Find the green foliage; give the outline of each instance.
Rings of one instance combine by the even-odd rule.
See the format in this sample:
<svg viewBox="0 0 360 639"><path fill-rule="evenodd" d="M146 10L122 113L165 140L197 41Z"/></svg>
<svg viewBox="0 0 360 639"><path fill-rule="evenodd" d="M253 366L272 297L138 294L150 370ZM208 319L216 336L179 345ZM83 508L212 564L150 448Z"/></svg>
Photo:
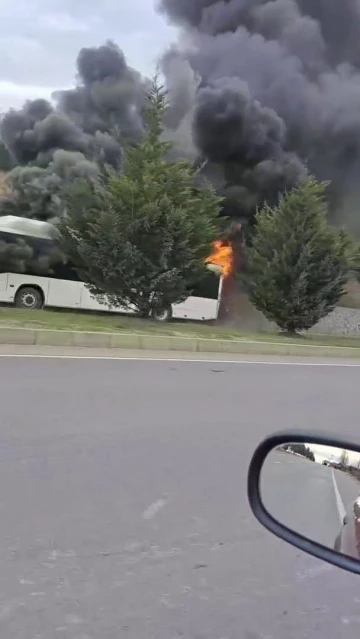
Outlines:
<svg viewBox="0 0 360 639"><path fill-rule="evenodd" d="M74 184L67 197L67 214L60 224L64 249L92 293L113 306L129 308L134 306L140 315L146 316L157 306L163 308L186 299L193 284L206 273L204 261L211 251L211 245L216 236L221 200L210 186L204 185L194 191L193 168L185 161L171 161L168 154L172 144L162 141L163 119L166 108L166 96L155 82L144 111L145 133L141 142L136 147L126 148L123 172L106 171L98 183L81 180Z"/></svg>
<svg viewBox="0 0 360 639"><path fill-rule="evenodd" d="M343 231L337 232L327 226L327 208L325 200L325 184L319 183L314 178L308 178L296 188L281 197L278 206L271 208L266 205L257 213L256 224L251 244L247 249L247 268L246 283L251 301L269 320L274 322L284 331L292 333L310 328L334 309L343 294L349 270L350 238Z"/></svg>

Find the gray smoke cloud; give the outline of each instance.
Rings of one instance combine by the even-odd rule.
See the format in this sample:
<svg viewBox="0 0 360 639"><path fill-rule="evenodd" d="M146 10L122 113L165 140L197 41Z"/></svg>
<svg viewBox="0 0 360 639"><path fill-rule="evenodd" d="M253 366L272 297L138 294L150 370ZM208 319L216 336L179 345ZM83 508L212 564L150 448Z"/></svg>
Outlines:
<svg viewBox="0 0 360 639"><path fill-rule="evenodd" d="M236 218L252 218L255 208L265 200L274 204L280 192L295 185L311 170L319 179L331 181L330 194L334 216L360 234L359 214L360 189L358 178L360 167L360 0L185 0L160 0L159 9L167 19L179 26L179 39L162 57L161 68L165 77L171 106L166 115L165 138L175 142L174 155L186 156L201 168L199 175L205 175L225 197L225 213ZM128 66L123 53L113 42L100 47L81 49L77 61L77 87L54 94L55 107L42 99L29 102L19 111L10 111L3 118L0 128L1 136L17 166L12 173L12 181L17 193L17 214L44 219L56 218L62 213L61 189L79 175L97 176L102 162L121 168L122 156L121 140L137 141L142 133L141 107L150 82ZM7 199L5 208L8 212L14 203Z"/></svg>
<svg viewBox="0 0 360 639"><path fill-rule="evenodd" d="M360 199L358 180L360 163L360 0L201 0L161 0L159 9L174 23L179 25L181 33L178 46L174 46L164 55L163 70L171 83L172 95L176 96L177 86L184 85L184 69L187 65L190 86L196 76L198 85L194 102L179 113L179 102L175 105L173 122L169 120L176 137L179 126L191 115L192 138L196 147L209 161L207 168L210 174L215 172L222 190L227 196L227 213L248 217L263 199L276 201L277 189L293 187L310 169L318 178L332 181L330 192L334 211L338 218L360 232L360 223L357 209ZM186 92L183 87L180 95L185 96Z"/></svg>
<svg viewBox="0 0 360 639"><path fill-rule="evenodd" d="M38 219L52 220L62 214L61 189L78 176L97 177L100 164L108 164L114 167L121 167L122 154L121 141L133 142L140 138L142 131L141 110L148 83L140 74L127 65L123 52L111 41L97 48L85 48L80 51L77 61L77 85L74 89L56 92L54 96L55 106L42 99L26 102L22 110L11 110L2 117L0 128L1 137L17 166L11 173L10 178L17 196L16 201L8 197L2 204L2 213L13 213Z"/></svg>

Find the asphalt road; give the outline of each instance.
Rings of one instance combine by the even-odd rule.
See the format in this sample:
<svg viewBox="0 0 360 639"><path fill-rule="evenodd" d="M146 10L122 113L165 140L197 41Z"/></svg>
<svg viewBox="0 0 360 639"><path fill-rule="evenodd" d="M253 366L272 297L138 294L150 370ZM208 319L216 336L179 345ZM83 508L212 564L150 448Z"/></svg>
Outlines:
<svg viewBox="0 0 360 639"><path fill-rule="evenodd" d="M279 521L299 533L328 547L333 548L335 539L338 535L342 526L342 518L336 498L333 477L335 478L343 507L351 509L353 502L360 494L360 484L352 478L339 471L334 472L331 468L288 453L275 451L270 453L264 465L261 480L261 490L264 504L270 513Z"/></svg>
<svg viewBox="0 0 360 639"><path fill-rule="evenodd" d="M360 631L360 578L317 561L271 536L256 523L248 507L245 490L246 467L254 447L263 435L281 428L306 427L358 434L358 396L360 368L186 362L0 358L0 396L1 416L0 461L0 634L7 639L176 639L314 639L319 637L357 639Z"/></svg>

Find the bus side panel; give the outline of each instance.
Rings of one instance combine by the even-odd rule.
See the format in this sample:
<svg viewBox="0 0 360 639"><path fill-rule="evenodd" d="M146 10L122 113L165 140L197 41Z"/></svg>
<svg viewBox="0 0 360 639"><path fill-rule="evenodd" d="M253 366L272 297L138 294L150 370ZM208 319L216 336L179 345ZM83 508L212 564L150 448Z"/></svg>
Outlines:
<svg viewBox="0 0 360 639"><path fill-rule="evenodd" d="M196 297L191 296L181 303L173 305L173 319L184 319L198 321L208 321L217 319L218 311L218 301L213 299Z"/></svg>
<svg viewBox="0 0 360 639"><path fill-rule="evenodd" d="M184 319L198 321L212 321L217 319L220 305L223 281L222 276L218 279L213 279L213 283L210 288L206 289L202 286L198 291L198 295L189 296L185 301L179 304L173 305L173 319ZM204 293L208 293L209 297L202 297L200 290Z"/></svg>
<svg viewBox="0 0 360 639"><path fill-rule="evenodd" d="M84 310L90 310L97 311L119 313L126 314L133 313L130 310L122 308L110 308L105 304L101 304L95 297L91 295L90 291L89 291L84 284L81 293L81 302L80 307Z"/></svg>
<svg viewBox="0 0 360 639"><path fill-rule="evenodd" d="M66 308L73 309L80 308L81 295L82 287L84 286L82 282L49 278L49 286L48 293L45 299L45 305L53 307Z"/></svg>
<svg viewBox="0 0 360 639"><path fill-rule="evenodd" d="M1 273L0 276L0 302L3 303L8 303L12 301L10 297L11 295L11 289L8 288L8 278L9 274L7 273Z"/></svg>

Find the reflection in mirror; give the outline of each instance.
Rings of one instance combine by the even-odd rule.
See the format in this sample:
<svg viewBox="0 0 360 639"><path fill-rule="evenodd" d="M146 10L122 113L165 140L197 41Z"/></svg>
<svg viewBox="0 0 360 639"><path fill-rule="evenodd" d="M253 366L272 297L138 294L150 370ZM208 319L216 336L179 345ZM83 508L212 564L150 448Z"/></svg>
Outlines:
<svg viewBox="0 0 360 639"><path fill-rule="evenodd" d="M260 490L263 503L268 512L280 523L311 540L344 554L360 560L360 454L354 451L312 444L290 443L271 450L264 463L260 480Z"/></svg>

